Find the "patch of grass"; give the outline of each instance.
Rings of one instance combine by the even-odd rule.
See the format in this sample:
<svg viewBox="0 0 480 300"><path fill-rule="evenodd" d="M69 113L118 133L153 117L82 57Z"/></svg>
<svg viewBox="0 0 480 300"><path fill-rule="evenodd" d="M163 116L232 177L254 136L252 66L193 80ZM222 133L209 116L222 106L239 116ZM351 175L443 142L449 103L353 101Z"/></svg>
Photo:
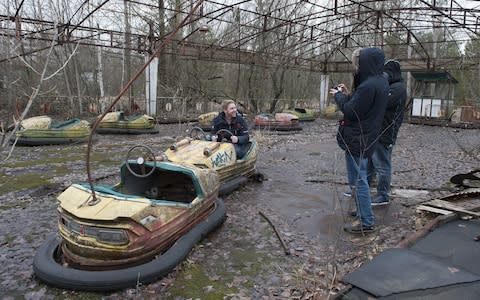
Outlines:
<svg viewBox="0 0 480 300"><path fill-rule="evenodd" d="M56 288L52 288L52 287L48 285L41 284L34 289L41 292L42 287L47 287L49 296L51 294L53 298L51 299L61 299L82 300L94 300L103 299L102 294L100 293L80 291L75 291ZM103 294L108 298L108 293ZM15 298L16 299L24 299L23 297ZM118 297L114 299L119 299ZM44 297L47 298L49 297Z"/></svg>
<svg viewBox="0 0 480 300"><path fill-rule="evenodd" d="M48 166L54 164L64 164L73 162L78 161L84 162L87 156L83 153L71 153L67 152L63 154L61 153L55 153L55 155L44 157L38 157L38 159L33 159L26 161L6 162L2 164L3 167L12 168L25 168L43 166L43 165ZM97 153L93 152L90 158L91 162L100 163L98 162L107 163L111 165L115 164L119 164L121 158L115 159L116 153L109 153L105 152Z"/></svg>
<svg viewBox="0 0 480 300"><path fill-rule="evenodd" d="M0 181L3 183L0 187L0 194L3 194L19 190L27 189L49 184L49 177L47 177L43 174L24 174L20 176L9 176L0 173Z"/></svg>
<svg viewBox="0 0 480 300"><path fill-rule="evenodd" d="M33 243L36 239L37 237L31 234L25 236L25 240L29 243Z"/></svg>
<svg viewBox="0 0 480 300"><path fill-rule="evenodd" d="M28 203L26 202L21 202L17 203L8 203L1 205L0 206L0 211L5 210L7 210L15 208L21 208L23 209L27 207L28 205Z"/></svg>
<svg viewBox="0 0 480 300"><path fill-rule="evenodd" d="M51 179L55 177L60 177L71 174L73 169L84 172L85 168L85 153L71 153L63 151L64 153L48 155L45 157L38 157L27 161L7 162L2 164L2 167L12 169L8 173L0 172L0 195L15 191L36 188L41 186L50 184ZM116 158L117 153L98 152L91 155L91 167L95 170L102 168L116 167L121 164L123 157ZM7 173L16 174L11 175Z"/></svg>
<svg viewBox="0 0 480 300"><path fill-rule="evenodd" d="M175 299L179 296L186 298L221 299L226 295L238 293L240 289L249 290L254 287L255 282L260 278L267 277L274 273L274 265L281 265L285 257L272 257L270 249L256 249L256 242L245 239L240 240L234 240L229 246L230 252L225 256L220 256L210 265L205 265L200 262L196 263L184 264L179 276L175 281L174 285L170 290L170 295L169 299ZM261 236L265 238L270 238L272 234L271 230L262 230ZM236 237L244 236L248 234L240 230L234 230ZM215 291L205 294L204 288L211 285ZM198 251L210 252L212 250L207 247ZM215 280L210 279L212 276L219 279ZM231 270L235 270L234 274Z"/></svg>
<svg viewBox="0 0 480 300"><path fill-rule="evenodd" d="M13 244L14 239L15 241L15 236L11 235L7 235L9 234L5 235L2 242L1 241L1 245L8 245L6 246L11 247Z"/></svg>
<svg viewBox="0 0 480 300"><path fill-rule="evenodd" d="M204 300L209 300L222 299L225 295L234 293L238 291L238 289L234 287L229 288L221 281L213 281L204 273L201 266L197 264L188 264L184 270L183 269L178 279L176 279L174 287L170 291L171 295L168 299L176 299L178 295L186 299L190 298L194 299L200 297ZM203 289L208 286L212 286L212 291L208 292Z"/></svg>
<svg viewBox="0 0 480 300"><path fill-rule="evenodd" d="M232 252L230 257L235 269L240 271L241 276L245 276L245 281L241 284L246 288L253 288L254 284L254 280L255 276L259 276L263 268L268 266L268 263L266 261L266 257L262 257L262 255L256 252L255 249L249 248L244 249L236 249Z"/></svg>

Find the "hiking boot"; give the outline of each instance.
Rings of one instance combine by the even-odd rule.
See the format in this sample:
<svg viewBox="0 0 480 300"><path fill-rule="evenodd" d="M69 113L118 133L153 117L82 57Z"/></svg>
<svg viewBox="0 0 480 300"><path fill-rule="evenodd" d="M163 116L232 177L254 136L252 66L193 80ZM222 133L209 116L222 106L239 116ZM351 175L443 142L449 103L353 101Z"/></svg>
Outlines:
<svg viewBox="0 0 480 300"><path fill-rule="evenodd" d="M371 206L380 206L390 204L390 202L389 200L385 200L382 196L377 196L376 198L371 201Z"/></svg>
<svg viewBox="0 0 480 300"><path fill-rule="evenodd" d="M347 232L355 234L364 234L374 232L376 229L373 225L369 226L358 223L359 224L350 224L344 225L343 229Z"/></svg>

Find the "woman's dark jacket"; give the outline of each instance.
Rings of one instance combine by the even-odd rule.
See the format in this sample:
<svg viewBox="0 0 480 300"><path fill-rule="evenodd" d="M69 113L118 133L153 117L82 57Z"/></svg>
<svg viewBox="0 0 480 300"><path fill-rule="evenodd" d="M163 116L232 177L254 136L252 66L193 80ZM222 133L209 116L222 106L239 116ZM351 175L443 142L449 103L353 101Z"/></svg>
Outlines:
<svg viewBox="0 0 480 300"><path fill-rule="evenodd" d="M387 79L383 76L384 66L384 54L382 50L378 48L365 48L360 51L359 60L359 70L354 76L354 90L350 97L338 91L334 96L335 100L340 110L343 112L344 118L340 121L337 136L337 141L340 147L354 156L366 158L371 156L375 145L378 140L387 103L387 99L389 87Z"/></svg>
<svg viewBox="0 0 480 300"><path fill-rule="evenodd" d="M218 116L214 118L212 128L212 132L216 134L220 129L226 129L233 133L233 135L238 136L238 144L245 144L249 141L249 137L248 126L244 119L237 113L236 117L233 118L230 124L227 121L225 117L225 112L220 112ZM225 133L221 133L222 137L219 138L225 138L230 141L230 134Z"/></svg>
<svg viewBox="0 0 480 300"><path fill-rule="evenodd" d="M385 114L382 126L382 134L380 138L380 143L387 145L394 145L396 141L399 129L403 121L407 94L407 90L406 85L401 76L400 63L394 60L389 60L384 67L384 71L388 76L390 86Z"/></svg>

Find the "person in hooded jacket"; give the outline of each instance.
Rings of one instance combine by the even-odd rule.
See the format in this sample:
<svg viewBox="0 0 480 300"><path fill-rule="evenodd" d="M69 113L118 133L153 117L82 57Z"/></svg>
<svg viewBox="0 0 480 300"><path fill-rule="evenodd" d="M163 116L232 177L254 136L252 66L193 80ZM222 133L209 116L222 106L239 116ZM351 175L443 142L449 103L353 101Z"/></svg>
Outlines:
<svg viewBox="0 0 480 300"><path fill-rule="evenodd" d="M366 233L374 231L374 217L371 205L371 200L367 178L368 159L372 154L380 133L386 107L389 87L387 79L383 76L385 56L382 50L378 48L362 48L354 51L352 55L352 63L355 69L352 95L343 83L334 88L330 89L330 94L334 95L335 100L344 117L340 120L337 135L338 144L345 152L348 183L353 189L353 194L356 200L357 210L356 214L360 222L345 225L344 230L351 233Z"/></svg>
<svg viewBox="0 0 480 300"><path fill-rule="evenodd" d="M394 60L387 60L384 66L384 75L387 76L389 83L389 91L386 109L382 125L382 132L373 154L369 162L367 176L369 182L375 181L378 174L377 194L376 198L372 201L372 206L389 204L389 197L391 182L391 172L392 174L391 159L393 145L395 145L399 129L403 121L405 106L407 95L407 90L406 83L402 80L400 65L398 61Z"/></svg>
<svg viewBox="0 0 480 300"><path fill-rule="evenodd" d="M249 135L248 126L241 114L237 112L237 108L235 102L232 100L226 100L222 101L222 111L213 121L212 132L216 134L211 137L212 141L217 141L220 135L220 140L225 139L234 144L237 159L240 159L244 156L248 149ZM225 129L232 133L223 132L217 134L220 129Z"/></svg>

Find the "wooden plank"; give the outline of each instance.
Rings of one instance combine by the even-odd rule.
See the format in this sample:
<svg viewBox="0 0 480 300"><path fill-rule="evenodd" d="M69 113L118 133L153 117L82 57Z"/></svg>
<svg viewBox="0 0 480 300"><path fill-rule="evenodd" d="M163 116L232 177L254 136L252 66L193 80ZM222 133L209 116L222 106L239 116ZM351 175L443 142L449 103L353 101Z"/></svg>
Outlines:
<svg viewBox="0 0 480 300"><path fill-rule="evenodd" d="M444 209L473 216L478 217L480 217L480 213L467 210L460 206L452 204L450 202L442 200L436 199L437 200L433 200L423 203L427 205Z"/></svg>
<svg viewBox="0 0 480 300"><path fill-rule="evenodd" d="M430 206L424 205L419 205L417 208L417 210L421 210L430 212L442 215L447 215L455 213L449 210L442 209Z"/></svg>
<svg viewBox="0 0 480 300"><path fill-rule="evenodd" d="M458 214L454 213L449 215L440 215L430 221L418 231L402 240L396 247L399 248L406 248L411 246L417 241L421 238L425 236L430 232L436 228L436 227L454 220L458 217Z"/></svg>

